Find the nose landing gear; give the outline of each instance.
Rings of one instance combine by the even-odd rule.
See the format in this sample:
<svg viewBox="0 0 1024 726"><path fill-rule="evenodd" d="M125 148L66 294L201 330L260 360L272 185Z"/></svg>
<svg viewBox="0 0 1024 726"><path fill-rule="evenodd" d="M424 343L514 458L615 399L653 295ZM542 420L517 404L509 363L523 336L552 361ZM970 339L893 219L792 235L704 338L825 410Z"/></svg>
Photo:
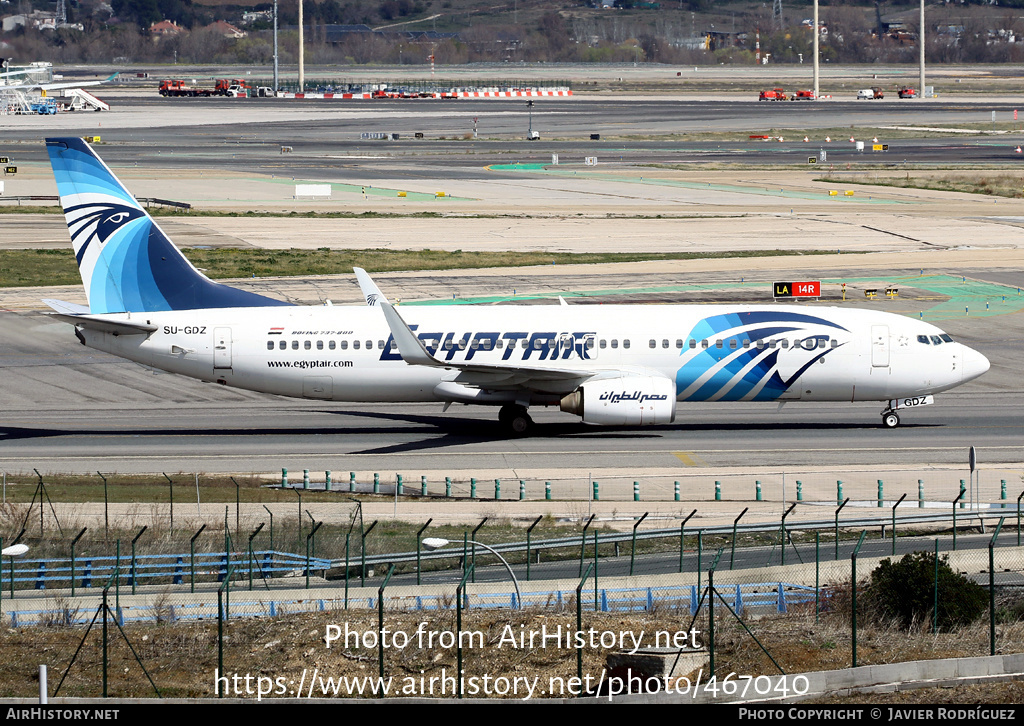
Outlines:
<svg viewBox="0 0 1024 726"><path fill-rule="evenodd" d="M882 412L882 423L885 428L895 428L899 425L900 421L898 414L890 409L888 409Z"/></svg>

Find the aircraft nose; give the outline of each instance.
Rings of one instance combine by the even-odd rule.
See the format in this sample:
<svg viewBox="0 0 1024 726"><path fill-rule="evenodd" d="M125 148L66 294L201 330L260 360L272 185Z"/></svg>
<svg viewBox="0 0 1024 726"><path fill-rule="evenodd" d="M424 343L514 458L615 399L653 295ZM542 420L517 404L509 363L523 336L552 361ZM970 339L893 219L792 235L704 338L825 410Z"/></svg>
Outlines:
<svg viewBox="0 0 1024 726"><path fill-rule="evenodd" d="M989 370L990 366L989 360L982 354L975 350L968 347L964 346L962 360L963 358L962 371L962 382L966 382L974 379L980 376Z"/></svg>

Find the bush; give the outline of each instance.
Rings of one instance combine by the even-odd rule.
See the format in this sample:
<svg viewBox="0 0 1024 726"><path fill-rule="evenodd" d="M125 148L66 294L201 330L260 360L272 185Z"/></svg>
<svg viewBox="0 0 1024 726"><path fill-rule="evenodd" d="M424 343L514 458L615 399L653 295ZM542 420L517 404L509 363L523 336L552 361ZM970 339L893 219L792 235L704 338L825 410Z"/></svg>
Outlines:
<svg viewBox="0 0 1024 726"><path fill-rule="evenodd" d="M908 554L895 563L885 558L872 573L868 589L864 597L864 614L877 622L894 622L906 630L916 623L931 622L935 600L936 563L934 553L920 551ZM938 563L938 626L942 631L969 624L980 617L987 608L987 592L985 588L952 570L948 563L948 557L941 556Z"/></svg>

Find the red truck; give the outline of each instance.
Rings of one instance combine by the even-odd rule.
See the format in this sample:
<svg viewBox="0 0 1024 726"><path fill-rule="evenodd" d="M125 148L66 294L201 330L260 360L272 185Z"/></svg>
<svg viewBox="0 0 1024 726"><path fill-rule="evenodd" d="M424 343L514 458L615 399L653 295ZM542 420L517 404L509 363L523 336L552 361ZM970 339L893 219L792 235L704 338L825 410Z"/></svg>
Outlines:
<svg viewBox="0 0 1024 726"><path fill-rule="evenodd" d="M773 88L775 89L761 91L759 97L759 101L785 101L789 99L782 88Z"/></svg>
<svg viewBox="0 0 1024 726"><path fill-rule="evenodd" d="M798 90L790 99L794 101L805 100L811 101L815 100L815 95L813 90Z"/></svg>
<svg viewBox="0 0 1024 726"><path fill-rule="evenodd" d="M179 97L246 96L249 87L244 80L238 79L231 80L227 79L217 79L213 88L205 87L195 87L187 85L184 80L176 79L168 79L161 82L159 89L160 95L167 97Z"/></svg>

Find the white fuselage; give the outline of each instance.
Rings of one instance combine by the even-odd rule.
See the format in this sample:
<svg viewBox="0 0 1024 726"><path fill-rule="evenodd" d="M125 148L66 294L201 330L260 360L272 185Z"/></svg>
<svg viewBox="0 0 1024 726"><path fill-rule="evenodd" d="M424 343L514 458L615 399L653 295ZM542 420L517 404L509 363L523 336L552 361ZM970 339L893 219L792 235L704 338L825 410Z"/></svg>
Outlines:
<svg viewBox="0 0 1024 726"><path fill-rule="evenodd" d="M514 367L584 370L596 377L661 376L675 381L677 401L758 400L863 401L935 394L978 376L989 368L984 356L954 341L933 325L894 314L836 307L703 305L448 306L402 306L401 315L435 358L445 362L508 366L508 384L476 385L465 370L406 364L392 343L389 328L380 307L329 306L231 308L107 315L109 319L148 323L159 327L152 334L115 334L86 329L79 331L84 344L163 370L244 389L295 397L358 402L457 401L487 403L554 404L567 391L533 381L526 392L516 386Z"/></svg>

